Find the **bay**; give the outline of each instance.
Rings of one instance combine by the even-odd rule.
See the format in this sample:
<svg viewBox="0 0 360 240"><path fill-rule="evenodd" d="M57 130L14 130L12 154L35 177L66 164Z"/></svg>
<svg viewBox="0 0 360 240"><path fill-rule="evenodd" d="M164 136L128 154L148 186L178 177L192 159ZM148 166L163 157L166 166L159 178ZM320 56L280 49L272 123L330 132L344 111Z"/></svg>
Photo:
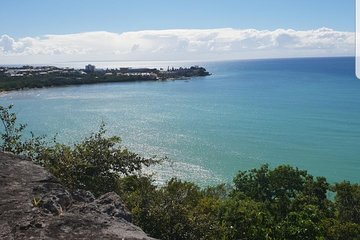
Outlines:
<svg viewBox="0 0 360 240"><path fill-rule="evenodd" d="M238 170L247 170L267 163L274 167L280 164L288 164L308 170L311 174L325 176L332 182L346 179L355 182L360 182L359 172L360 168L360 81L355 78L355 61L353 57L335 58L275 59L193 63L189 62L141 62L135 63L113 62L98 62L93 64L100 67L149 66L147 67L188 66L196 64L206 67L212 75L207 77L185 80L157 82L114 83L27 90L10 92L0 96L0 105L14 104L20 122L28 123L28 129L39 135L45 134L50 137L57 133L60 141L68 143L77 142L97 129L103 120L107 125L108 133L121 136L124 145L145 156L166 156L172 161L154 169L155 177L160 183L173 176L205 185L223 182L230 182ZM76 62L57 64L61 66L81 67L87 63Z"/></svg>

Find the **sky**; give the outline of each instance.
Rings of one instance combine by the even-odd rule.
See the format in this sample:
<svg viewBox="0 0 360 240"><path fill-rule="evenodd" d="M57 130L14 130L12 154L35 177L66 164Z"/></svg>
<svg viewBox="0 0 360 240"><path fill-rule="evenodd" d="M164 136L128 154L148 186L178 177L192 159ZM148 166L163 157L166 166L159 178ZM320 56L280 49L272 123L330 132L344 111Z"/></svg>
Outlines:
<svg viewBox="0 0 360 240"><path fill-rule="evenodd" d="M219 1L189 0L174 1L154 0L133 0L129 1L115 0L10 0L12 1L0 0L0 64L35 63L80 60L211 60L254 58L354 55L355 11L355 0L223 0Z"/></svg>

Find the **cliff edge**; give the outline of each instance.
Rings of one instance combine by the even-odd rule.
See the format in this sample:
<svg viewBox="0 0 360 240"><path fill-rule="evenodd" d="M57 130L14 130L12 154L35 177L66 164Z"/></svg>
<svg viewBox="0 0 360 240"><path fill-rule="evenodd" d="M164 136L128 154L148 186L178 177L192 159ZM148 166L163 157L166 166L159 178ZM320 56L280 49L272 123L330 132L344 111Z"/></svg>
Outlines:
<svg viewBox="0 0 360 240"><path fill-rule="evenodd" d="M131 215L126 209L118 195L114 193L108 193L103 195L96 199L93 194L87 191L79 190L71 193L59 183L57 179L43 168L26 159L21 158L12 154L0 152L0 239L72 239L139 239L148 240L152 239L145 234L141 229L131 223Z"/></svg>

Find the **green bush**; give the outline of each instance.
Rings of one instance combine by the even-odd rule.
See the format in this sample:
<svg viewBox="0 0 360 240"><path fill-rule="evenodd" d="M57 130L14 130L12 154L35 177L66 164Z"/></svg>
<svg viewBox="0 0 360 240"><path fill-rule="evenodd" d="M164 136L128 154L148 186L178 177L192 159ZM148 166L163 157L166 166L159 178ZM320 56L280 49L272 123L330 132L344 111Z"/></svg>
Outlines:
<svg viewBox="0 0 360 240"><path fill-rule="evenodd" d="M35 137L31 131L30 134L30 138L24 139L23 132L27 125L25 124L16 124L17 117L15 113L11 112L13 105L6 107L0 106L0 118L3 128L3 130L0 135L0 150L10 152L21 155L24 155L36 161L38 159L38 155L42 152L45 146L44 137Z"/></svg>
<svg viewBox="0 0 360 240"><path fill-rule="evenodd" d="M1 135L2 141L1 150L23 155L31 158L37 163L45 167L70 189L83 189L92 191L96 196L116 189L117 180L124 175L139 173L144 166L148 166L159 163L161 161L151 158L145 158L122 147L120 138L116 136L107 137L104 123L101 125L99 131L92 134L79 143L70 146L58 143L55 138L53 144L47 143L41 138L32 136L29 140L23 140L23 132L27 125L20 124L18 127L16 121L16 114L11 112L12 106L7 107L7 108L0 106L0 117L4 127L4 131Z"/></svg>

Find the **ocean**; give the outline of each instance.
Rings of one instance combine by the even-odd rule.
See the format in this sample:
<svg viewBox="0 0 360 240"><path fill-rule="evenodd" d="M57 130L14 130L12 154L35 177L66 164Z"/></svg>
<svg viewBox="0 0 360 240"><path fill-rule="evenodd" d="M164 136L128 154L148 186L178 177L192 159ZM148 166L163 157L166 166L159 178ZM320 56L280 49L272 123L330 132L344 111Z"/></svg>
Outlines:
<svg viewBox="0 0 360 240"><path fill-rule="evenodd" d="M324 176L331 182L346 180L360 183L360 81L355 78L355 59L350 57L342 58L318 58L247 60L195 63L167 62L138 63L133 66L164 67L198 65L204 66L213 75L185 80L156 82L113 83L15 91L0 95L0 105L14 104L14 108L20 122L29 124L27 129L38 135L46 135L50 138L57 134L59 142L74 143L98 129L102 121L106 123L109 135L120 135L123 145L144 156L167 156L169 161L160 166L151 169L157 182L161 183L172 177L196 182L202 186L219 183L230 183L237 171L255 168L267 163L273 168L281 164L289 164L306 170L314 176ZM112 62L91 63L103 67L119 67L128 66L132 63ZM63 66L83 67L86 63L62 63Z"/></svg>

